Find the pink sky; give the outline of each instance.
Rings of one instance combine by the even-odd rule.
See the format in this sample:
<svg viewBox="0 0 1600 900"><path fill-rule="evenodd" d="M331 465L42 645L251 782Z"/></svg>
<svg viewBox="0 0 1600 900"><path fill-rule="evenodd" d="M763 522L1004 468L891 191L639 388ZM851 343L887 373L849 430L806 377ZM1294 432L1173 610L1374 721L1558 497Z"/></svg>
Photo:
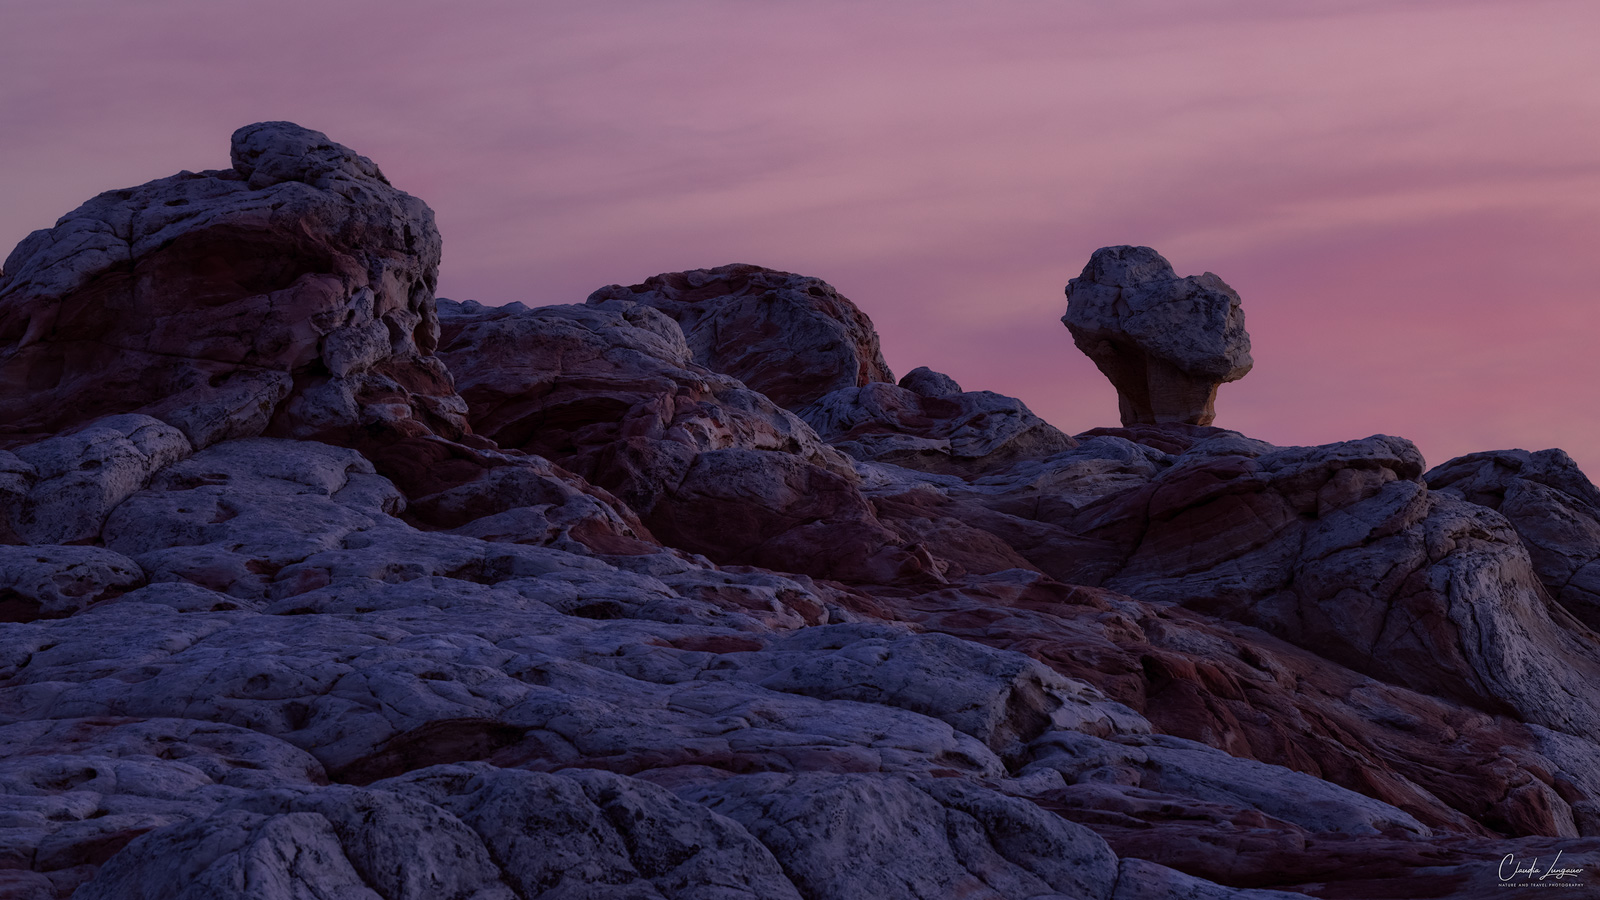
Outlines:
<svg viewBox="0 0 1600 900"><path fill-rule="evenodd" d="M226 166L229 132L248 121L290 118L374 157L395 184L432 204L446 241L440 294L498 304L580 302L594 287L689 268L747 261L826 278L874 318L895 372L929 364L971 388L1013 394L1069 433L1116 422L1115 394L1061 327L1062 287L1101 244L1151 244L1186 274L1213 270L1240 291L1255 346L1256 370L1220 393L1218 423L1276 443L1319 443L1385 432L1415 439L1433 464L1474 449L1562 447L1600 474L1600 295L1600 3L1580 2L1036 2L651 0L647 2L127 2L56 0L0 6L0 245L8 248L95 193L188 169Z"/></svg>

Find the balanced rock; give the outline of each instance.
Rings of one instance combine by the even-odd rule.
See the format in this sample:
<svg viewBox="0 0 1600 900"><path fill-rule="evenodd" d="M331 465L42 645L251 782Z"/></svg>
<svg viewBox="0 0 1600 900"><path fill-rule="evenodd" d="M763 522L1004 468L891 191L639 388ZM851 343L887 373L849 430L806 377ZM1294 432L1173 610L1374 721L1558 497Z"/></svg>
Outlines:
<svg viewBox="0 0 1600 900"><path fill-rule="evenodd" d="M1062 320L1078 346L1117 387L1122 424L1182 423L1208 425L1215 419L1214 403L1218 385L1240 379L1251 370L1250 343L1238 294L1213 273L1179 278L1168 261L1151 248L1122 245L1097 249L1080 275L1067 283L1068 309Z"/></svg>
<svg viewBox="0 0 1600 900"><path fill-rule="evenodd" d="M878 337L867 315L823 280L746 264L657 275L629 288L614 284L596 291L587 301L592 305L620 299L655 307L679 322L697 363L711 370L733 376L783 406L795 410L836 389L894 380L881 354Z"/></svg>

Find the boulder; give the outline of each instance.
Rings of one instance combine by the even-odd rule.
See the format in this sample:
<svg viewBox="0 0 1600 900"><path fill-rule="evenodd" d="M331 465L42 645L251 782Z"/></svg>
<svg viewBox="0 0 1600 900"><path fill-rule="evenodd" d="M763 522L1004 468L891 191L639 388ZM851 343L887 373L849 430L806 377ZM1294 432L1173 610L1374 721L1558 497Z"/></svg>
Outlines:
<svg viewBox="0 0 1600 900"><path fill-rule="evenodd" d="M621 299L657 308L678 322L697 363L713 371L729 375L788 409L799 409L835 389L894 380L882 356L877 335L870 320L855 304L820 279L743 264L657 275L630 287L613 285L596 290L587 301L593 305Z"/></svg>
<svg viewBox="0 0 1600 900"><path fill-rule="evenodd" d="M943 397L962 393L962 389L953 378L924 366L915 368L902 377L898 382L899 386L925 397Z"/></svg>
<svg viewBox="0 0 1600 900"><path fill-rule="evenodd" d="M1241 378L1251 370L1250 343L1238 294L1213 273L1179 278L1168 261L1150 248L1123 245L1097 249L1080 275L1067 284L1068 308L1062 319L1076 344L1117 388L1122 424L1181 423L1208 425L1215 419L1214 403L1218 386Z"/></svg>

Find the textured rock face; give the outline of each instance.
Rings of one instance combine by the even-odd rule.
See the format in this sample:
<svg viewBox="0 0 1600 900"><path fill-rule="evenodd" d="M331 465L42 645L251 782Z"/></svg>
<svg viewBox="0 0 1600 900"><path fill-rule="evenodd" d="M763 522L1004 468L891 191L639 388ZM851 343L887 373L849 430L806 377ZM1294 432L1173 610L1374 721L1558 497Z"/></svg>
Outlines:
<svg viewBox="0 0 1600 900"><path fill-rule="evenodd" d="M1116 542L1129 554L1105 586L1151 600L1171 599L1216 615L1259 625L1363 672L1493 709L1508 705L1530 720L1560 728L1590 729L1600 722L1588 705L1566 703L1581 682L1598 675L1595 637L1546 600L1524 549L1505 520L1472 505L1428 492L1420 483L1422 458L1408 442L1381 437L1317 448L1272 448L1224 435L1195 445L1141 491L1079 512L1078 527ZM1122 531L1130 506L1149 516L1138 537Z"/></svg>
<svg viewBox="0 0 1600 900"><path fill-rule="evenodd" d="M882 582L938 578L935 563L881 524L856 488L856 477L844 456L824 443L803 420L735 379L697 365L677 323L653 307L624 299L592 300L585 306L487 308L475 303L441 303L442 355L473 412L473 428L500 444L546 455L617 495L664 541L724 563L762 565L824 577Z"/></svg>
<svg viewBox="0 0 1600 900"><path fill-rule="evenodd" d="M748 265L727 266L658 275L631 287L613 285L598 290L588 299L591 304L624 299L659 309L679 323L698 364L734 377L783 406L795 410L836 389L894 380L882 357L876 333L869 319L850 301L822 280Z"/></svg>
<svg viewBox="0 0 1600 900"><path fill-rule="evenodd" d="M283 396L252 393L256 380L179 387L187 419L162 391L108 381L104 406L8 432L0 473L0 898L737 898L1279 900L1290 897L1505 897L1491 864L1506 855L1600 861L1600 641L1586 624L1600 494L1560 451L1475 453L1424 474L1414 446L1393 437L1285 449L1197 423L1136 424L1065 437L1020 404L918 368L896 385L826 361L875 359L869 323L817 281L741 266L671 277L578 306L440 304L437 356L390 341L384 359L335 373L343 329L309 306L205 295L200 257L178 255L146 284L182 322L234 305L308 340L309 369L230 368L285 382ZM338 214L341 254L371 263L390 246L355 227L399 202L367 162L311 133L274 125L240 132L234 172L193 176L227 195L311 198L264 232L322 241ZM36 234L5 287L70 282L74 256L39 263L68 231ZM407 360L442 374L440 392L372 393ZM308 416L332 387L354 391L361 428ZM765 367L718 335L773 348ZM75 346L74 327L50 325L47 342ZM757 383L810 397L777 403ZM431 396L462 416L428 419ZM110 354L107 379L137 357ZM748 366L748 382L707 362ZM357 293L383 277L349 274ZM230 253L255 246L234 229ZM88 367L59 384L93 382Z"/></svg>
<svg viewBox="0 0 1600 900"><path fill-rule="evenodd" d="M1212 273L1178 278L1168 261L1148 247L1118 246L1097 249L1080 275L1067 284L1068 309L1063 319L1077 345L1116 386L1123 425L1167 423L1212 424L1217 386L1242 378L1253 365L1239 295Z"/></svg>
<svg viewBox="0 0 1600 900"><path fill-rule="evenodd" d="M94 540L111 510L144 485L155 472L190 455L192 447L180 431L151 417L131 414L107 417L60 435L17 448L12 457L12 493L0 503L0 542L37 543L79 543Z"/></svg>
<svg viewBox="0 0 1600 900"><path fill-rule="evenodd" d="M9 444L21 462L0 465L0 540L81 542L96 532L109 507L94 491L118 499L142 485L137 470L225 440L263 435L325 441L361 449L414 500L413 516L444 527L523 506L564 502L585 493L615 518L632 518L607 496L537 458L504 455L470 433L466 407L437 356L438 324L433 297L441 244L429 207L391 186L374 163L316 132L280 122L249 125L233 135L232 169L178 175L97 197L17 246L0 274L0 444ZM54 434L109 413L136 413L169 431L148 466L134 460L158 429L140 426L131 451L82 431L87 453L113 454L117 473L63 474L35 458L69 451ZM584 526L601 541L621 546L633 538L629 527ZM127 427L123 418L101 420L96 428ZM586 517L580 512L552 528L558 532ZM68 499L78 521L67 522L60 510Z"/></svg>
<svg viewBox="0 0 1600 900"><path fill-rule="evenodd" d="M891 463L925 471L955 474L975 474L1004 467L1020 459L1046 457L1075 446L1077 442L1033 414L1020 400L989 392L963 392L952 378L924 369L916 370L899 385L876 382L832 391L798 412L824 439L859 460Z"/></svg>
<svg viewBox="0 0 1600 900"><path fill-rule="evenodd" d="M432 302L441 242L426 204L391 187L375 164L313 131L279 122L253 124L234 133L231 169L179 175L100 195L22 242L6 260L0 280L0 438L47 434L108 413L141 411L177 427L197 446L270 431L281 436L346 440L358 429L384 426L402 434L461 434L466 419L442 366L432 356L437 329Z"/></svg>
<svg viewBox="0 0 1600 900"><path fill-rule="evenodd" d="M1478 453L1452 460L1428 472L1425 477L1430 489L1496 510L1508 519L1527 548L1539 579L1558 602L1591 629L1600 630L1600 493L1566 453L1556 449L1533 452L1515 450Z"/></svg>

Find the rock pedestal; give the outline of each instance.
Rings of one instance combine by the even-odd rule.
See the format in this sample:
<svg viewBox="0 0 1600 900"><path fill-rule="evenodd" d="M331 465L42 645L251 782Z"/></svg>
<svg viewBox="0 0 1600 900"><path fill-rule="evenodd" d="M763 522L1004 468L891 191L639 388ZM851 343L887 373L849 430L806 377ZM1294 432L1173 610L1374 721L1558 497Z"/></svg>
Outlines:
<svg viewBox="0 0 1600 900"><path fill-rule="evenodd" d="M1117 390L1123 425L1173 423L1208 425L1215 419L1214 402L1218 385L1240 379L1251 370L1250 343L1238 294L1213 273L1179 278L1168 261L1151 248L1124 245L1098 249L1080 275L1067 283L1068 309L1062 320L1072 334L1075 343L1113 383Z"/></svg>

